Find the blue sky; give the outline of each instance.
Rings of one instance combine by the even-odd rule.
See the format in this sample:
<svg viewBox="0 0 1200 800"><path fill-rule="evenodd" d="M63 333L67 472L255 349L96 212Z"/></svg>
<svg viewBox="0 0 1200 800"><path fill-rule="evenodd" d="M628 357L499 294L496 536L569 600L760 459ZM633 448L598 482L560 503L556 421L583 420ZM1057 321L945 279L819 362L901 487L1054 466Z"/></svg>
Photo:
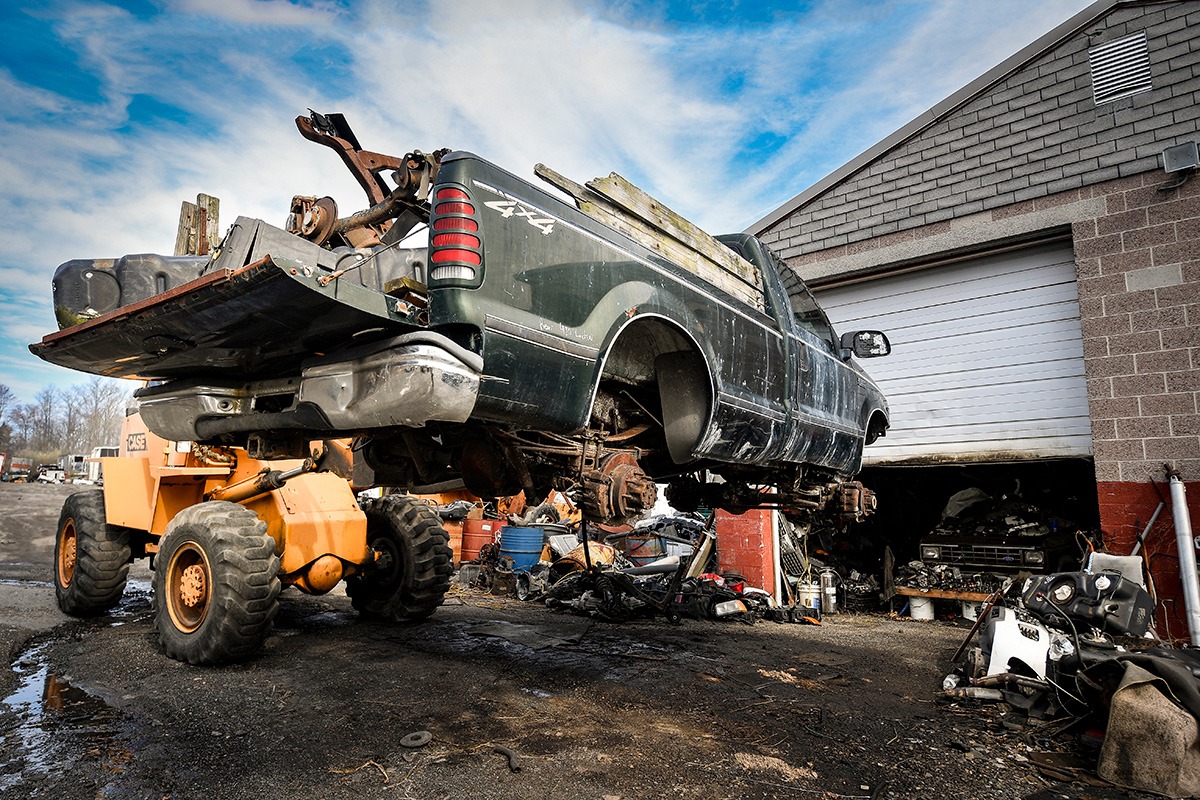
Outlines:
<svg viewBox="0 0 1200 800"><path fill-rule="evenodd" d="M365 148L393 154L444 147L472 150L525 177L539 161L579 181L618 171L712 233L740 230L1089 4L1086 0L806 0L798 2L643 0L432 0L428 2L332 0L141 0L10 2L0 4L0 377L26 403L46 385L69 386L88 377L39 362L25 347L55 329L49 283L55 267L66 260L172 250L180 202L203 191L221 198L222 228L243 214L281 225L293 194L331 194L343 210L364 206L361 192L332 152L302 140L291 121L308 108L346 113Z"/></svg>

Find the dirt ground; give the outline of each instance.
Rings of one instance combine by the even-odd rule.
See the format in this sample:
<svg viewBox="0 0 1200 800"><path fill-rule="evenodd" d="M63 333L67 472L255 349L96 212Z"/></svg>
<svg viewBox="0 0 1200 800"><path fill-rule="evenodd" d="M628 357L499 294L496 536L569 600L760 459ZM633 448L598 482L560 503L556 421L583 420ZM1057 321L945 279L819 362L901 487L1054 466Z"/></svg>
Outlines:
<svg viewBox="0 0 1200 800"><path fill-rule="evenodd" d="M819 627L768 623L644 621L615 626L474 592L455 591L431 620L411 626L361 622L341 591L313 598L288 590L262 655L237 666L201 669L171 660L157 652L148 566L138 561L121 607L99 620L75 621L58 612L50 579L55 525L63 498L78 487L0 484L0 652L9 668L0 672L0 795L17 798L220 798L693 798L1120 798L1135 794L1045 780L1028 760L1037 751L1063 749L1040 728L1019 726L998 708L937 705L933 698L966 629L945 622L925 623L879 615L838 615ZM403 747L404 737L424 730L433 736L423 748Z"/></svg>

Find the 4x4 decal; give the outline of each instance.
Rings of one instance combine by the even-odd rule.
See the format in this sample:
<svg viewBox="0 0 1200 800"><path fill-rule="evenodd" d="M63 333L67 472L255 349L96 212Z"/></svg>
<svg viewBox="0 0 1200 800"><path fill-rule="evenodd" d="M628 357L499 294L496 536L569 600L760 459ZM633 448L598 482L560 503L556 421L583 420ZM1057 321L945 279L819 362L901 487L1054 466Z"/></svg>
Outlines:
<svg viewBox="0 0 1200 800"><path fill-rule="evenodd" d="M555 220L549 217L537 217L542 212L515 201L509 200L484 202L484 205L500 213L503 218L517 217L526 219L529 224L539 229L544 236L552 233Z"/></svg>

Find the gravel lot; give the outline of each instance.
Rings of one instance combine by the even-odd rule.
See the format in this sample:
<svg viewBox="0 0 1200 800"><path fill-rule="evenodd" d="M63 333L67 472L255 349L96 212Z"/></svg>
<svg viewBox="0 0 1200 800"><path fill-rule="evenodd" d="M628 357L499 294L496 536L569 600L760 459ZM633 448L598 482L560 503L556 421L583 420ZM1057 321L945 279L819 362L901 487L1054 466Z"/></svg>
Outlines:
<svg viewBox="0 0 1200 800"><path fill-rule="evenodd" d="M1038 729L1016 726L996 708L936 705L933 698L966 629L947 623L922 623L880 615L839 615L821 626L647 621L614 626L472 592L458 592L425 624L396 626L360 621L341 590L319 598L285 591L280 615L261 655L243 665L193 668L158 653L146 563L135 564L122 606L100 620L75 621L59 613L50 581L54 530L61 501L76 487L0 484L0 653L8 656L0 684L0 794L5 798L481 798L997 798L1116 798L1130 796L1114 790L1047 781L1027 760L1036 750L1057 749ZM406 749L401 739L420 730L433 734L427 746Z"/></svg>

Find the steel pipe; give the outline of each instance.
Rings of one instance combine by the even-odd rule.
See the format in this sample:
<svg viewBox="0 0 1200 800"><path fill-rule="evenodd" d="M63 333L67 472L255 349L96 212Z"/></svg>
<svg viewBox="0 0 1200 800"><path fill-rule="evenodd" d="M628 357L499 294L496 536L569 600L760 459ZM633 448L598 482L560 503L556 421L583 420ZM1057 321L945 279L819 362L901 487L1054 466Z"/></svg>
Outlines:
<svg viewBox="0 0 1200 800"><path fill-rule="evenodd" d="M1200 646L1200 577L1198 577L1195 553L1195 546L1186 498L1186 489L1184 483L1177 472L1172 471L1169 476L1170 482L1170 492L1179 560L1179 567L1192 646Z"/></svg>

